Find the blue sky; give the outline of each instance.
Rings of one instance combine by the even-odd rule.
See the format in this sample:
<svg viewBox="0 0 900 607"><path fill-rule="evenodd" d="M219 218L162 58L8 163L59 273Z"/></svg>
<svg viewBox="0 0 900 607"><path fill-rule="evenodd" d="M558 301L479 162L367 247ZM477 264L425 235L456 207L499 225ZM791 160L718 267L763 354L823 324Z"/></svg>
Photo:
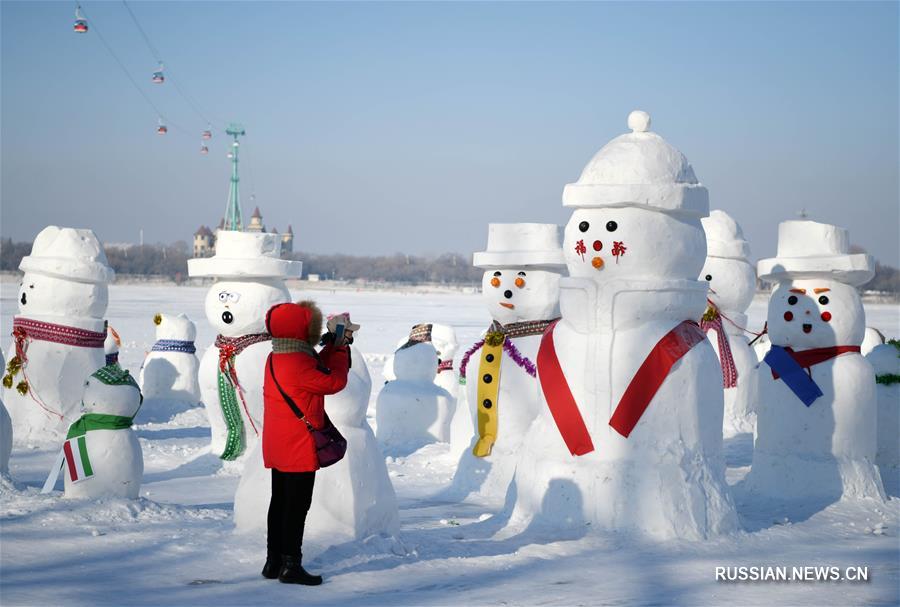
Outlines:
<svg viewBox="0 0 900 607"><path fill-rule="evenodd" d="M560 194L601 146L624 130L627 112L638 107L652 113L654 129L683 151L710 192L712 207L727 210L743 225L756 258L774 254L777 224L805 207L812 218L849 227L852 239L887 263L898 264L898 71L898 3L886 3L402 3L134 2L130 5L179 84L216 121L240 120L247 129L242 178L245 217L250 215L252 191L269 227L294 226L297 250L354 254L481 250L489 222L566 222ZM169 84L151 85L154 60L120 1L83 3L95 29L83 36L72 32L74 3L1 3L2 22L2 200L0 233L26 241L48 223L93 228L105 242L137 241L140 228L149 242L188 240L200 224L214 225L224 211L229 171L224 135L217 133L205 158L198 153L204 122ZM98 29L170 122L169 136L156 136L156 114L135 91L96 37Z"/></svg>

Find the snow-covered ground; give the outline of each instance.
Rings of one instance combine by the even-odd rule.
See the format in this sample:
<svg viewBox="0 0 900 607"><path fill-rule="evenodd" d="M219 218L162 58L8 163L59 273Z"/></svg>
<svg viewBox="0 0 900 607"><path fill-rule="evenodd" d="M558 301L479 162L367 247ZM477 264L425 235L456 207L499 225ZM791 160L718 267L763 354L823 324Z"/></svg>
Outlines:
<svg viewBox="0 0 900 607"><path fill-rule="evenodd" d="M260 577L265 538L235 535L231 520L233 497L238 479L207 452L209 429L202 408L187 411L164 424L135 420L146 464L140 501L81 502L38 493L55 454L52 450L16 446L10 468L17 485L2 483L0 495L0 605L109 604L195 605L270 604L436 605L525 604L532 605L659 604L758 605L897 604L900 600L900 500L895 496L885 506L872 503L809 504L808 512L792 520L745 499L737 484L734 492L745 531L710 541L654 543L623 534L588 532L562 537L535 530L500 540L493 536L502 524L498 504L448 503L439 497L452 475L454 464L443 445L431 445L407 458L387 462L400 504L402 529L398 542L379 538L331 547L308 545L303 548L309 569L326 575L326 583L319 588L291 587ZM318 291L292 293L317 300L326 312L349 312L362 327L356 343L365 354L375 383L368 415L372 424L383 364L398 340L417 322L430 321L454 325L463 351L490 322L478 295L457 293ZM202 313L205 288L162 285L116 285L111 287L108 318L124 339L120 362L135 374L154 340L153 314L185 312L198 323L197 352L202 352L215 338ZM810 566L868 567L869 582L716 582L715 571L720 566ZM740 483L751 461L752 437L742 434L726 443L729 483ZM889 336L900 336L900 311L896 305L867 304L868 323ZM16 307L14 284L5 281L0 294L0 334L8 337ZM750 311L750 328L762 328L766 300L758 297ZM316 482L328 482L326 469Z"/></svg>

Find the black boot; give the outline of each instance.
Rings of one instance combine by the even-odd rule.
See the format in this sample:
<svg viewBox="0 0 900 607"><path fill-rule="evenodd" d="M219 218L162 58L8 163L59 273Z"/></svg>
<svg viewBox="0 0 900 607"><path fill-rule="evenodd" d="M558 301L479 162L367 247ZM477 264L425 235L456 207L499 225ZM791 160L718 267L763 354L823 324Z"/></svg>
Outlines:
<svg viewBox="0 0 900 607"><path fill-rule="evenodd" d="M267 553L267 558L264 566L262 570L262 576L268 579L275 579L279 577L279 574L282 568L282 559L280 555L271 553Z"/></svg>
<svg viewBox="0 0 900 607"><path fill-rule="evenodd" d="M282 567L278 576L279 582L286 583L297 584L314 586L322 584L323 578L317 575L312 575L305 571L301 564L301 557L285 555L281 555L282 563Z"/></svg>

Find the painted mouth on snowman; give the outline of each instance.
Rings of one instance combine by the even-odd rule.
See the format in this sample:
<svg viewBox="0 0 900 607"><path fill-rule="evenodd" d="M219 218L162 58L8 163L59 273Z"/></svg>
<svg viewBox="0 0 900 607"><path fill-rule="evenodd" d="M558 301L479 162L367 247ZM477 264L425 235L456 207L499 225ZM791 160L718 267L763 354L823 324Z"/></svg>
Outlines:
<svg viewBox="0 0 900 607"><path fill-rule="evenodd" d="M515 305L511 303L503 302L499 302L499 306L500 305L510 310L515 309Z"/></svg>
<svg viewBox="0 0 900 607"><path fill-rule="evenodd" d="M803 332L809 334L812 330L812 324L807 324L803 323L802 328Z"/></svg>
<svg viewBox="0 0 900 607"><path fill-rule="evenodd" d="M227 311L223 312L221 317L223 321L227 324L231 324L232 323L234 319L233 315L230 311Z"/></svg>
<svg viewBox="0 0 900 607"><path fill-rule="evenodd" d="M27 294L23 292L21 296L20 301L22 305L26 305L27 303Z"/></svg>

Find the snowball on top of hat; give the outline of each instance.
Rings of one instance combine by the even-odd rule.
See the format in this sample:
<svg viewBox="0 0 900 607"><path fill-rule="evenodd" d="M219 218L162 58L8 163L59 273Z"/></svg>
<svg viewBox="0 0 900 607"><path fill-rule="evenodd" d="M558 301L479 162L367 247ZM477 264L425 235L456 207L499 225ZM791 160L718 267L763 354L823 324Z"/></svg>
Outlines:
<svg viewBox="0 0 900 607"><path fill-rule="evenodd" d="M566 265L560 243L560 227L555 224L525 223L490 223L488 229L487 251L473 253L473 265L478 268L486 269L490 268L541 267L562 267Z"/></svg>
<svg viewBox="0 0 900 607"><path fill-rule="evenodd" d="M101 244L91 229L62 228L50 225L44 228L35 238L30 255L24 257L18 267L24 272L41 274L73 281L92 283L108 283L114 276L114 271L110 268Z"/></svg>
<svg viewBox="0 0 900 607"><path fill-rule="evenodd" d="M748 261L751 254L749 244L745 239L741 228L730 215L720 209L710 210L709 216L700 219L706 236L707 244L707 256Z"/></svg>
<svg viewBox="0 0 900 607"><path fill-rule="evenodd" d="M157 340L164 339L186 341L194 341L196 336L196 327L194 322L183 313L176 315L159 313L155 315L153 320L156 327L155 335Z"/></svg>
<svg viewBox="0 0 900 607"><path fill-rule="evenodd" d="M247 278L269 278L299 276L302 268L302 262L281 259L281 237L277 234L218 230L216 237L215 255L209 258L192 259L188 260L188 272L190 276L200 276Z"/></svg>
<svg viewBox="0 0 900 607"><path fill-rule="evenodd" d="M709 210L708 191L697 179L687 157L657 134L649 130L651 120L649 114L636 109L628 117L627 124L633 131L616 137L599 150L584 168L577 182L566 185L563 192L563 206L584 208L635 206L668 212L706 216Z"/></svg>
<svg viewBox="0 0 900 607"><path fill-rule="evenodd" d="M771 282L804 278L823 278L830 279L853 286L863 285L874 277L874 266L872 258L867 254L849 254L849 234L847 230L834 225L807 220L790 220L779 223L777 252L776 257L760 260L757 265L759 278Z"/></svg>

